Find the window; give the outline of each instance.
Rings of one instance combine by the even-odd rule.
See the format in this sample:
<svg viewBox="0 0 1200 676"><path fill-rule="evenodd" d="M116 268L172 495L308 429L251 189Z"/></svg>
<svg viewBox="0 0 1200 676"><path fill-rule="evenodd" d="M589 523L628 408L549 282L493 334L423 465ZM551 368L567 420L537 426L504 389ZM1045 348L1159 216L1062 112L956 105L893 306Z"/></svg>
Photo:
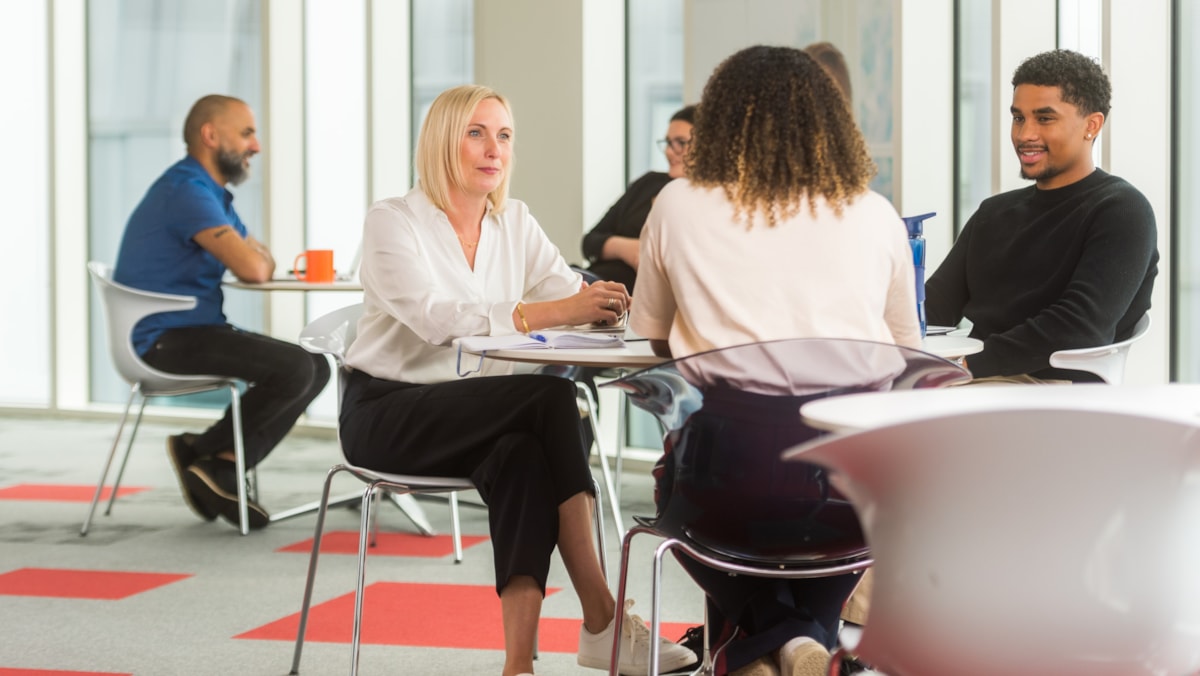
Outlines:
<svg viewBox="0 0 1200 676"><path fill-rule="evenodd" d="M445 89L472 81L474 76L474 56L473 5L471 0L412 0L412 146L414 150L421 125L433 100Z"/></svg>
<svg viewBox="0 0 1200 676"><path fill-rule="evenodd" d="M1190 187L1200 182L1200 137L1191 121L1200 115L1200 49L1193 38L1200 29L1200 6L1190 1L1177 0L1175 7L1176 80L1175 85L1175 168L1172 242L1174 257L1171 263L1174 271L1173 320L1175 334L1172 340L1172 379L1184 382L1200 382L1200 352L1194 345L1193 337L1200 334L1200 236L1195 225L1200 219L1200 194ZM1157 283L1167 283L1164 278Z"/></svg>
<svg viewBox="0 0 1200 676"><path fill-rule="evenodd" d="M261 128L261 3L254 0L213 0L199 4L170 1L91 0L88 7L89 177L89 259L115 263L125 222L153 180L186 153L182 138L183 121L192 104L203 95L217 92L241 98L257 111ZM128 394L110 363L100 307L93 307L91 329L91 395L95 402L124 402ZM253 171L249 180L234 189L236 209L252 233L262 238L262 173ZM261 294L242 294L226 299L225 312L231 321L250 330L261 330ZM197 395L162 400L172 405L195 406L204 401L226 403L227 396Z"/></svg>
<svg viewBox="0 0 1200 676"><path fill-rule="evenodd" d="M683 60L683 0L639 0L627 2L627 144L626 177L628 183L649 171L667 171L666 156L655 146L655 140L664 137L671 116L684 105L683 94L684 67Z"/></svg>
<svg viewBox="0 0 1200 676"><path fill-rule="evenodd" d="M995 105L993 100L991 4L990 0L957 0L956 77L957 95L956 118L956 160L955 227L957 233L977 209L980 203L994 192L991 178L993 162L992 116Z"/></svg>
<svg viewBox="0 0 1200 676"><path fill-rule="evenodd" d="M0 350L5 356L0 362L0 404L47 405L51 400L50 268L48 130L49 125L47 13L43 3L23 2L6 7L4 21L0 23L0 60L17 67L0 68L0 86L14 98L12 105L0 107L0 121L5 129L18 130L6 140L11 159L0 170L0 195L6 205L5 247L9 254L4 266L9 282L0 294L0 310L7 328L0 337Z"/></svg>

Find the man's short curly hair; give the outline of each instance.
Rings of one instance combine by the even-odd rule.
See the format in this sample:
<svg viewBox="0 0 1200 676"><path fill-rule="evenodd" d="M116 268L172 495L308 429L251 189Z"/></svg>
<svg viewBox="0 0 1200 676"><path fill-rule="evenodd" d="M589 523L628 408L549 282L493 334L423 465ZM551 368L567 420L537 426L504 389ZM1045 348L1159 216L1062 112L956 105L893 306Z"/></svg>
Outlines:
<svg viewBox="0 0 1200 676"><path fill-rule="evenodd" d="M1064 101L1077 107L1084 116L1100 111L1107 119L1110 110L1111 86L1109 79L1097 61L1080 53L1069 50L1057 49L1032 56L1022 62L1014 72L1012 83L1014 88L1022 84L1059 87Z"/></svg>
<svg viewBox="0 0 1200 676"><path fill-rule="evenodd" d="M802 50L785 47L754 46L737 52L721 63L705 85L697 111L686 176L696 185L722 188L740 217L751 223L756 212L765 216L769 225L795 214L806 200L815 214L817 198L823 198L839 213L853 198L865 192L876 169L843 94L821 65Z"/></svg>

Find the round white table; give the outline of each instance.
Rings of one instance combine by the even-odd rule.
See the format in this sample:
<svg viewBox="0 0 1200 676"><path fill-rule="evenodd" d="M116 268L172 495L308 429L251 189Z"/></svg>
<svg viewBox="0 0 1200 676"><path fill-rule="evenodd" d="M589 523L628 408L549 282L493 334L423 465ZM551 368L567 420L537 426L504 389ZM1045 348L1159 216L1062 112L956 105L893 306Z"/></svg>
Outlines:
<svg viewBox="0 0 1200 676"><path fill-rule="evenodd" d="M1043 385L994 384L971 386L848 395L810 402L801 407L802 418L813 427L836 432L852 432L940 416L994 410L1033 409L1066 405L1094 410L1134 414L1185 421L1193 424L1200 416L1200 385L1178 384L1136 386L1095 384Z"/></svg>
<svg viewBox="0 0 1200 676"><path fill-rule="evenodd" d="M646 368L668 360L653 354L648 340L639 339L627 340L623 347L609 348L519 349L505 349L487 350L486 354L464 349L465 353L506 361L540 364L561 364L603 368ZM980 352L983 346L982 341L964 336L927 336L923 342L922 350L940 357L953 360Z"/></svg>
<svg viewBox="0 0 1200 676"><path fill-rule="evenodd" d="M316 282L308 282L292 279L273 280L261 283L251 283L238 280L227 280L223 282L223 286L241 289L261 291L300 291L304 292L321 291L362 291L363 287L359 281L337 281L320 283Z"/></svg>

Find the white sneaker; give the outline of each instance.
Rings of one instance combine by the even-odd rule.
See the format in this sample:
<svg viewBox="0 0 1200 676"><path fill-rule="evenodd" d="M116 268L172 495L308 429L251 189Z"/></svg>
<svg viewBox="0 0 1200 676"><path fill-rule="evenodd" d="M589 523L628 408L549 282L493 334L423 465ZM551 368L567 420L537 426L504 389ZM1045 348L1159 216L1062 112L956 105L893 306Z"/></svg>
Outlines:
<svg viewBox="0 0 1200 676"><path fill-rule="evenodd" d="M811 637L794 637L778 650L778 659L783 676L825 676L828 672L830 660L830 655L826 648Z"/></svg>
<svg viewBox="0 0 1200 676"><path fill-rule="evenodd" d="M628 613L634 602L629 598L625 603L618 667L618 672L623 676L644 676L648 674L650 631L641 617ZM594 634L581 625L577 663L581 666L598 669L609 670L613 641L615 619L600 633ZM659 673L668 673L676 671L697 661L697 657L691 650L660 637L659 644Z"/></svg>

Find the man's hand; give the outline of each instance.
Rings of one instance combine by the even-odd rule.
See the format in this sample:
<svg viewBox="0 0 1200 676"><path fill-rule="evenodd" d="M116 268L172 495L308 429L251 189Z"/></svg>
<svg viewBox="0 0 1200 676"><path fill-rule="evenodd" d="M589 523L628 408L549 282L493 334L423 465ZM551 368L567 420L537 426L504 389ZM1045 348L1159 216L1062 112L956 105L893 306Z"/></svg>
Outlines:
<svg viewBox="0 0 1200 676"><path fill-rule="evenodd" d="M276 264L268 249L252 237L242 238L231 225L221 225L201 231L194 236L194 241L224 264L240 281L251 283L261 283L270 280L274 272Z"/></svg>

